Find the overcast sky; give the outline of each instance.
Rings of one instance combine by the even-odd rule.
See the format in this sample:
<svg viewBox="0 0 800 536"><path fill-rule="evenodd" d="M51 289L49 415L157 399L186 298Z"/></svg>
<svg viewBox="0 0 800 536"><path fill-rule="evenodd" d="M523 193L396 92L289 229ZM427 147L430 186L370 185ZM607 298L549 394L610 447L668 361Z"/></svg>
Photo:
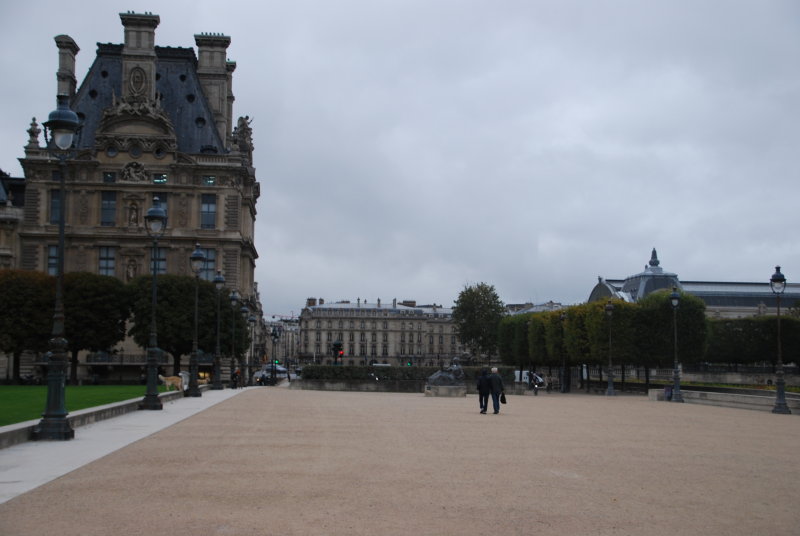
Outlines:
<svg viewBox="0 0 800 536"><path fill-rule="evenodd" d="M393 298L450 306L466 284L490 283L505 303L558 301L567 304L584 302L600 276L619 279L642 270L655 246L664 267L684 280L767 281L778 263L790 282L800 281L800 172L800 2L789 0L566 1L562 0L307 0L126 2L87 0L70 4L48 1L0 3L1 73L0 168L18 177L31 116L42 121L55 106L57 50L52 37L65 33L78 43L77 75L80 83L94 60L97 42L124 42L118 13L130 10L160 14L156 45L194 47L194 34L213 31L231 36L228 57L236 62L234 115L253 117L256 171L261 186L256 233L258 283L266 315L299 313L308 297L391 302Z"/></svg>

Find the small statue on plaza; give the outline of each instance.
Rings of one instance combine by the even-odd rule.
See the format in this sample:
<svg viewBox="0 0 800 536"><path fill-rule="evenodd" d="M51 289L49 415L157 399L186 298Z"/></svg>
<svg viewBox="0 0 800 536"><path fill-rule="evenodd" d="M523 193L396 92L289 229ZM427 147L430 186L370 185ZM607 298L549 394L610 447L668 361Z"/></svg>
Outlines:
<svg viewBox="0 0 800 536"><path fill-rule="evenodd" d="M460 365L459 357L454 357L451 362L451 364L448 368L438 371L429 377L427 381L428 385L443 386L460 386L465 384L465 375L463 370Z"/></svg>

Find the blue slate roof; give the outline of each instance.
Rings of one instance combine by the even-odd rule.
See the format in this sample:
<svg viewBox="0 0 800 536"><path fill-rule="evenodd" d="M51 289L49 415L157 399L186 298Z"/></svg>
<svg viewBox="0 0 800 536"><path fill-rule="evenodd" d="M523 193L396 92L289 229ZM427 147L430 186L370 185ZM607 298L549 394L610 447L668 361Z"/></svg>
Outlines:
<svg viewBox="0 0 800 536"><path fill-rule="evenodd" d="M156 46L156 92L162 100L162 108L169 118L176 133L178 150L185 153L196 154L207 152L224 153L226 149L217 131L212 113L197 76L197 59L193 48ZM106 108L111 107L115 95L118 100L122 94L122 44L98 44L97 55L71 105L83 123L79 147L89 149L94 147L96 131Z"/></svg>

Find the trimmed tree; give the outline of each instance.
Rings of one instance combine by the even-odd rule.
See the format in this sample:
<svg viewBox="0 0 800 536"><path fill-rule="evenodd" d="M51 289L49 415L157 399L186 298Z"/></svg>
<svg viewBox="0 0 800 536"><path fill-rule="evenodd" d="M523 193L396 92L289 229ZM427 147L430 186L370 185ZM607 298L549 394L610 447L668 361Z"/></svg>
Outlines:
<svg viewBox="0 0 800 536"><path fill-rule="evenodd" d="M159 347L172 355L174 373L180 372L181 356L191 354L194 329L194 303L195 283L194 276L158 275L156 324ZM133 322L130 333L136 343L145 349L149 343L151 312L151 276L145 275L132 280L129 284L131 291ZM212 354L216 345L216 291L213 283L200 280L198 294L198 348ZM228 291L222 291L220 298L220 349L227 354L231 344L231 323L235 321L237 357L241 357L249 348L250 343L249 326L239 313L231 309Z"/></svg>
<svg viewBox="0 0 800 536"><path fill-rule="evenodd" d="M505 309L493 286L485 283L481 283L471 286L466 286L460 293L455 303L452 314L454 324L461 340L473 353L478 354L494 355L497 351L498 327L505 313Z"/></svg>
<svg viewBox="0 0 800 536"><path fill-rule="evenodd" d="M82 350L98 351L107 349L123 340L125 336L125 325L130 313L130 294L124 284L116 278L84 272L65 273L64 281L65 331L71 357L70 382L77 385L78 353Z"/></svg>
<svg viewBox="0 0 800 536"><path fill-rule="evenodd" d="M21 270L0 270L0 345L0 350L10 355L11 368L10 376L17 384L20 380L20 356L25 351L43 352L47 349L53 322L55 295L55 281L53 277L40 272Z"/></svg>

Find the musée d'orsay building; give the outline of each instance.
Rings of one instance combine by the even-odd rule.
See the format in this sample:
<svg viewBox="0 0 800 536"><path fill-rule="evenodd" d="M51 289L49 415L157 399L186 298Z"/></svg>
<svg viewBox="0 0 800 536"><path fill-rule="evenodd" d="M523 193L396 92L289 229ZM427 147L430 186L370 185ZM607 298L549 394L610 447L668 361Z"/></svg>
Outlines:
<svg viewBox="0 0 800 536"><path fill-rule="evenodd" d="M1 219L4 238L0 242L0 261L3 267L57 273L58 213L64 209L66 221L65 272L86 271L128 280L140 274L149 274L154 261L159 273L192 275L189 258L197 242L208 258L200 276L211 281L220 269L229 289L236 289L253 313L262 317L254 273L257 254L254 244L256 205L260 192L253 165L252 131L248 117L233 118L232 78L236 65L225 56L231 38L220 34L195 34L196 48L155 46L159 15L127 13L119 14L124 32L124 44L97 44L96 57L81 85L76 85L75 60L80 48L70 36L55 36L58 57L57 94L68 95L70 106L81 122L75 157L68 161L65 207L59 206L59 174L57 160L48 155L36 118L31 123L21 163L25 180L3 177ZM169 221L154 258L143 218L157 195ZM127 341L123 351L140 354L142 363L130 362L131 367L144 364L144 351ZM46 110L53 109L56 99L40 105Z"/></svg>
<svg viewBox="0 0 800 536"><path fill-rule="evenodd" d="M735 318L768 314L775 314L777 307L777 300L770 287L769 278L772 273L769 263L765 263L765 276L763 282L681 281L677 274L665 271L660 265L656 250L653 248L650 260L642 272L629 276L624 279L610 279L598 278L598 282L592 290L588 300L590 302L612 298L619 299L629 302L636 302L651 292L664 289L670 290L674 287L686 293L698 297L706 303L706 316L713 318ZM788 282L782 300L783 307L790 307L800 300L800 284Z"/></svg>

